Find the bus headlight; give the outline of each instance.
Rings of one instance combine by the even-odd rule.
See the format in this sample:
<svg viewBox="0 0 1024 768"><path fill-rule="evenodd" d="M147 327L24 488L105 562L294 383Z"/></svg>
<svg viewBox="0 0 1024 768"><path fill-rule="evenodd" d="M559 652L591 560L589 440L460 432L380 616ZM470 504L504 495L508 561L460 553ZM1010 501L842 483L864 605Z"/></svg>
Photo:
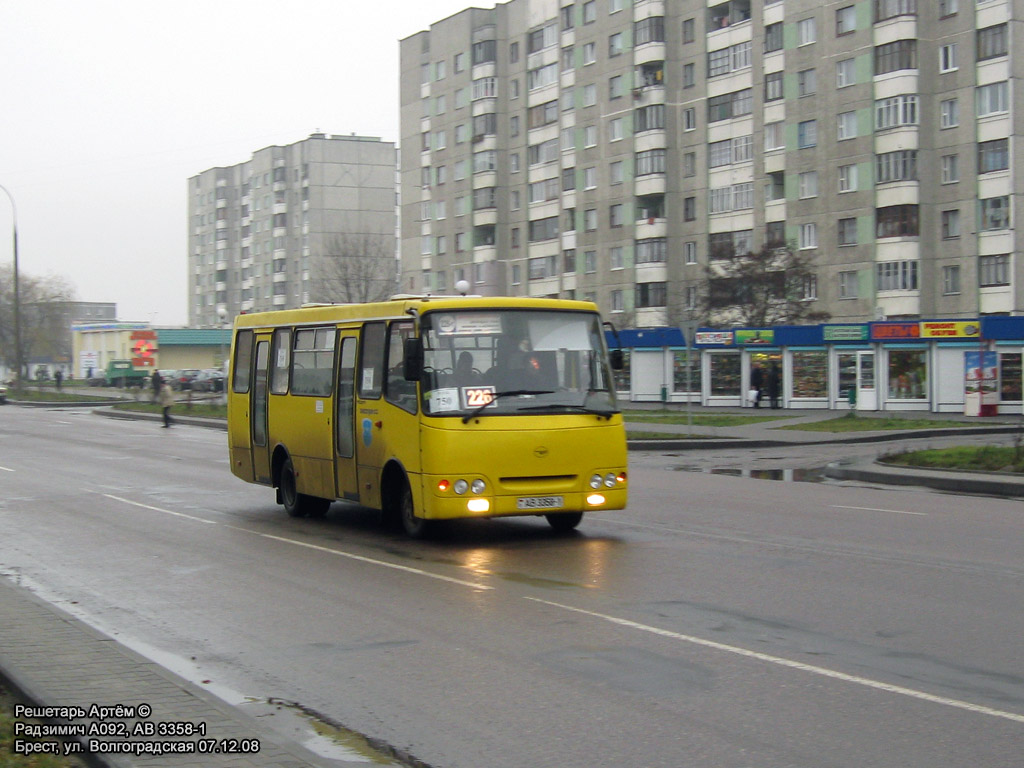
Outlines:
<svg viewBox="0 0 1024 768"><path fill-rule="evenodd" d="M596 489L600 488L603 482L603 479L601 475L595 473L590 479L589 484L591 488Z"/></svg>
<svg viewBox="0 0 1024 768"><path fill-rule="evenodd" d="M604 485L609 488L615 487L616 483L616 475L613 473L607 473L604 478Z"/></svg>
<svg viewBox="0 0 1024 768"><path fill-rule="evenodd" d="M467 508L469 512L481 513L489 511L489 502L487 499L479 498L472 498L467 501Z"/></svg>
<svg viewBox="0 0 1024 768"><path fill-rule="evenodd" d="M471 485L471 489L474 494L481 494L485 491L486 487L486 483L481 479L475 479Z"/></svg>
<svg viewBox="0 0 1024 768"><path fill-rule="evenodd" d="M599 506L605 503L605 497L601 494L596 493L587 496L587 503L591 506Z"/></svg>
<svg viewBox="0 0 1024 768"><path fill-rule="evenodd" d="M460 479L455 482L453 488L456 494L460 495L465 494L469 487L469 484L464 479Z"/></svg>

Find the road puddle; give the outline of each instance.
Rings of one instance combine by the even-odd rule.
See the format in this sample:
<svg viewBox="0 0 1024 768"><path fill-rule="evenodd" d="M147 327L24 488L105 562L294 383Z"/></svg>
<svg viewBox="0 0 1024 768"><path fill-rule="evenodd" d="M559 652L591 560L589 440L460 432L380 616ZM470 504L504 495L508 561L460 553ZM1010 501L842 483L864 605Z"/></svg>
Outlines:
<svg viewBox="0 0 1024 768"><path fill-rule="evenodd" d="M326 758L399 768L410 764L408 758L404 759L390 746L376 741L364 735L331 722L317 713L297 703L272 698L266 702L275 707L278 713L287 712L304 722L307 729L311 729L315 736L301 740L304 747Z"/></svg>

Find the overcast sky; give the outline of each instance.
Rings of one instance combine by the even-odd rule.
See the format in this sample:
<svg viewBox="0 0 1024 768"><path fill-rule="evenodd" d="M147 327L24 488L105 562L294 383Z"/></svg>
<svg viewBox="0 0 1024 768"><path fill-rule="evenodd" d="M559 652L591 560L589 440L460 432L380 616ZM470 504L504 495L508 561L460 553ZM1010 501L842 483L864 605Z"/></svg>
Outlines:
<svg viewBox="0 0 1024 768"><path fill-rule="evenodd" d="M169 325L187 323L187 179L205 169L247 161L253 151L274 144L290 144L316 132L373 136L399 142L399 40L469 6L494 8L493 0L151 0L0 0L0 183L10 191L17 205L20 272L34 276L62 275L75 286L79 300L117 302L119 319ZM0 192L0 263L11 263L11 206Z"/></svg>

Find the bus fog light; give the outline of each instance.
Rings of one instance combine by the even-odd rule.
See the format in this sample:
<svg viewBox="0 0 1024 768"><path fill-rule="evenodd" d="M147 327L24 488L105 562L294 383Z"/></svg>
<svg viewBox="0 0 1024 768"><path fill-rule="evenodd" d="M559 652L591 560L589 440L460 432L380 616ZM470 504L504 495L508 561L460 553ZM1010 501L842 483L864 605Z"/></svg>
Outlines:
<svg viewBox="0 0 1024 768"><path fill-rule="evenodd" d="M481 494L485 491L486 487L486 483L481 479L475 479L471 485L471 489L474 494Z"/></svg>
<svg viewBox="0 0 1024 768"><path fill-rule="evenodd" d="M605 497L601 494L594 493L587 496L587 503L591 506L599 506L605 503Z"/></svg>
<svg viewBox="0 0 1024 768"><path fill-rule="evenodd" d="M469 486L466 480L460 479L455 482L453 486L455 493L460 495L465 494Z"/></svg>
<svg viewBox="0 0 1024 768"><path fill-rule="evenodd" d="M467 508L470 512L479 513L488 512L490 505L488 499L476 498L472 498L467 501Z"/></svg>
<svg viewBox="0 0 1024 768"><path fill-rule="evenodd" d="M450 485L448 480L442 480L438 482L437 487L439 491L443 492L447 491Z"/></svg>
<svg viewBox="0 0 1024 768"><path fill-rule="evenodd" d="M616 484L616 477L614 473L609 473L604 477L604 482L605 486L609 488L613 488Z"/></svg>
<svg viewBox="0 0 1024 768"><path fill-rule="evenodd" d="M600 488L604 479L598 474L594 474L590 479L589 483L591 488L596 489Z"/></svg>
<svg viewBox="0 0 1024 768"><path fill-rule="evenodd" d="M626 483L627 476L625 472L620 472L616 477L617 483L622 484Z"/></svg>

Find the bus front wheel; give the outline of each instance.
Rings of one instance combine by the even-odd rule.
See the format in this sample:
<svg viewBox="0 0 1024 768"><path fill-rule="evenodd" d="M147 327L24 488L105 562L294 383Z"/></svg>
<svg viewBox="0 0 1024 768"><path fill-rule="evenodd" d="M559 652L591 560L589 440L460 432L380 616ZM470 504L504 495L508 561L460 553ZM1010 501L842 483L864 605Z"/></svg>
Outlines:
<svg viewBox="0 0 1024 768"><path fill-rule="evenodd" d="M293 464L290 457L285 459L281 469L279 485L281 501L288 515L292 517L321 517L325 515L329 508L331 502L329 500L302 494L297 491L297 483Z"/></svg>
<svg viewBox="0 0 1024 768"><path fill-rule="evenodd" d="M570 513L548 514L545 516L550 526L557 531L569 531L574 529L581 523L583 516L583 512Z"/></svg>
<svg viewBox="0 0 1024 768"><path fill-rule="evenodd" d="M429 520L416 516L414 503L411 489L406 481L401 492L398 509L401 523L404 531L410 538L417 539L425 538L429 534L431 527Z"/></svg>

